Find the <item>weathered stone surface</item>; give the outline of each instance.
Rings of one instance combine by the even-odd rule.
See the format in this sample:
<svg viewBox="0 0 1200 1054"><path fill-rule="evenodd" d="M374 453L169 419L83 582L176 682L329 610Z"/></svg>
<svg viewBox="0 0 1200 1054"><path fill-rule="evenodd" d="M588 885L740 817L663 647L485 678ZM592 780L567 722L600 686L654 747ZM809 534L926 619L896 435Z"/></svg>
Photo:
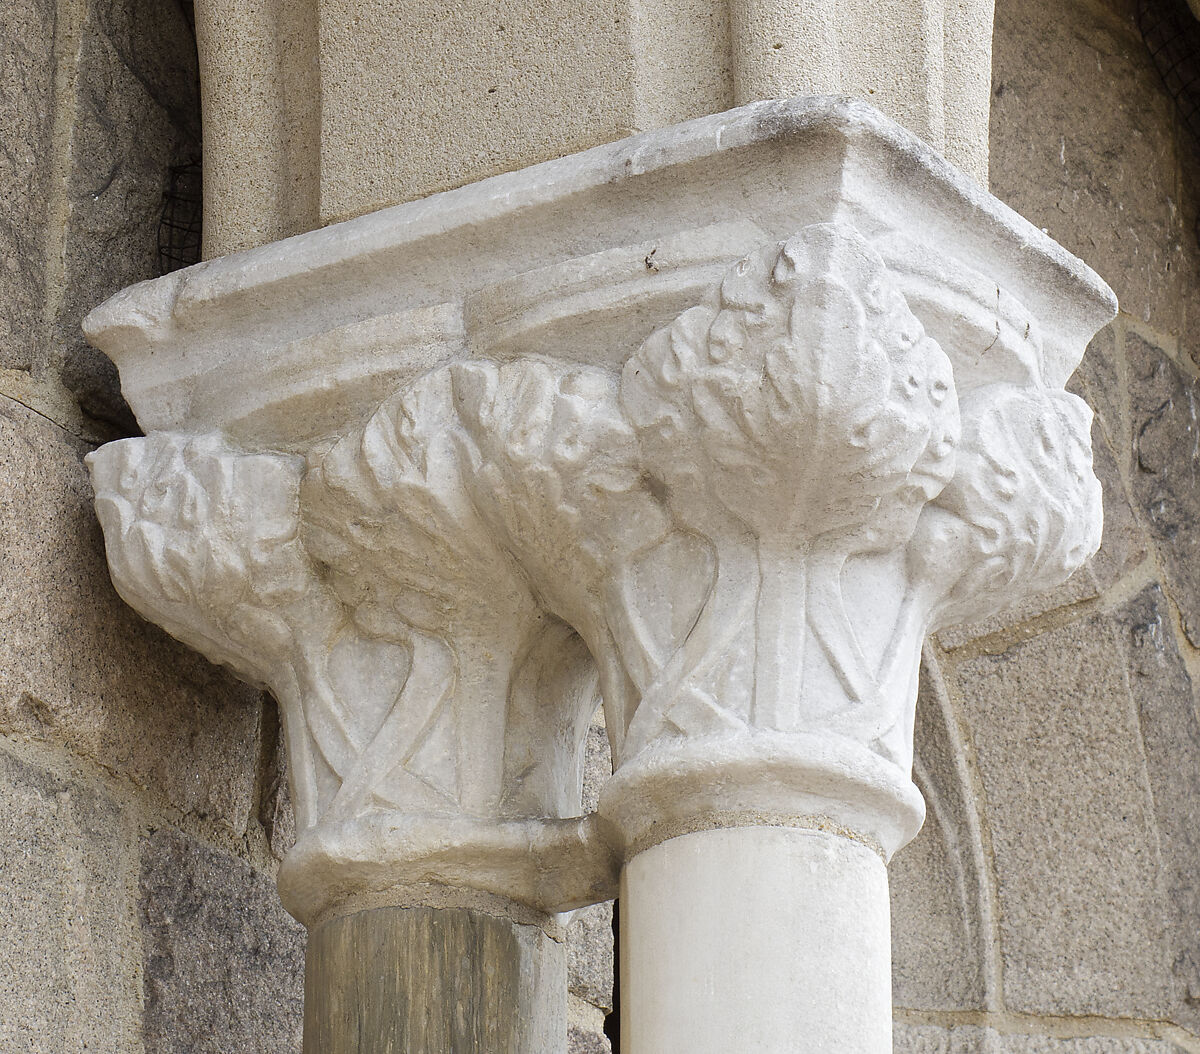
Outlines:
<svg viewBox="0 0 1200 1054"><path fill-rule="evenodd" d="M614 0L577 7L548 6L391 4L383 0L331 0L320 11L322 125L321 220L326 223L621 138L635 129L636 58L628 41L629 4ZM421 101L389 119L382 119L394 100Z"/></svg>
<svg viewBox="0 0 1200 1054"><path fill-rule="evenodd" d="M912 1009L935 1010L983 1009L986 1004L985 958L990 929L982 922L986 892L982 886L983 853L979 840L979 826L954 717L939 673L928 654L922 666L915 732L914 778L928 805L922 833L895 856L889 868L892 921L892 976L894 1005Z"/></svg>
<svg viewBox="0 0 1200 1054"><path fill-rule="evenodd" d="M613 956L613 917L612 902L591 905L577 912L568 930L568 983L570 992L604 1011L612 1010L614 965Z"/></svg>
<svg viewBox="0 0 1200 1054"><path fill-rule="evenodd" d="M303 1008L304 930L281 909L273 882L240 860L205 847L168 828L153 831L143 842L140 878L140 913L145 963L145 1054L224 1054L235 1051L297 1051L300 1045Z"/></svg>
<svg viewBox="0 0 1200 1054"><path fill-rule="evenodd" d="M1163 351L1132 332L1125 339L1125 352L1129 367L1133 459L1131 487L1166 569L1172 595L1179 607L1190 643L1200 646L1200 474L1200 423L1197 419L1198 386Z"/></svg>
<svg viewBox="0 0 1200 1054"><path fill-rule="evenodd" d="M69 183L69 211L65 261L65 297L56 323L63 360L63 379L87 413L135 433L132 416L121 397L115 368L104 355L85 344L79 323L85 313L116 290L159 273L158 236L169 166L198 156L198 87L194 47L178 5L93 0L83 31L71 152L73 167Z"/></svg>
<svg viewBox="0 0 1200 1054"><path fill-rule="evenodd" d="M1182 240L1186 235L1178 210L1173 107L1141 39L1131 26L1077 1L1048 5L1039 0L1009 0L995 7L990 173L992 191L1090 265L1111 284L1125 312L1170 332L1179 317L1180 301L1194 287L1181 276Z"/></svg>
<svg viewBox="0 0 1200 1054"><path fill-rule="evenodd" d="M1167 900L1162 909L1169 922L1167 958L1173 975L1162 979L1163 986L1172 985L1171 1018L1194 1031L1200 1031L1200 732L1194 688L1178 649L1166 599L1158 587L1147 588L1117 612L1119 628L1125 643L1132 699L1135 703L1152 794L1162 874Z"/></svg>
<svg viewBox="0 0 1200 1054"><path fill-rule="evenodd" d="M189 3L162 3L158 0L90 0L88 29L103 36L111 46L113 55L121 65L135 74L139 83L152 100L165 111L174 126L198 145L201 131L197 47Z"/></svg>
<svg viewBox="0 0 1200 1054"><path fill-rule="evenodd" d="M1003 1035L994 1029L969 1026L949 1029L935 1026L917 1026L897 1024L894 1030L894 1049L897 1054L1176 1054L1180 1049L1171 1043L1154 1039L1093 1036L1070 1038L1056 1038L1033 1035Z"/></svg>
<svg viewBox="0 0 1200 1054"><path fill-rule="evenodd" d="M1138 0L1096 0L1097 4L1110 12L1131 31L1136 31L1136 14L1138 6Z"/></svg>
<svg viewBox="0 0 1200 1054"><path fill-rule="evenodd" d="M582 808L585 814L593 812L597 809L600 790L604 783L612 775L612 764L610 748L602 716L599 712L588 730L585 745L583 773Z"/></svg>
<svg viewBox="0 0 1200 1054"><path fill-rule="evenodd" d="M1096 594L1102 592L1144 561L1149 552L1149 541L1132 508L1132 503L1115 454L1098 420L1092 430L1093 469L1102 486L1104 498L1104 532L1101 547L1083 571L1094 584Z"/></svg>
<svg viewBox="0 0 1200 1054"><path fill-rule="evenodd" d="M894 1054L998 1054L1002 1050L997 1034L991 1029L968 1027L950 1029L934 1026L916 1026L897 1023L893 1026Z"/></svg>
<svg viewBox="0 0 1200 1054"><path fill-rule="evenodd" d="M1045 633L1000 655L982 657L962 665L957 675L984 793L983 807L991 837L998 888L1006 1003L1010 1009L1033 1013L1094 1014L1150 1018L1163 1017L1172 1001L1169 927L1156 824L1128 668L1129 656L1118 619L1100 615Z"/></svg>
<svg viewBox="0 0 1200 1054"><path fill-rule="evenodd" d="M1110 444L1119 451L1121 457L1127 460L1129 397L1123 348L1124 340L1124 327L1115 322L1101 329L1089 344L1069 386L1074 391L1087 401L1095 413Z"/></svg>
<svg viewBox="0 0 1200 1054"><path fill-rule="evenodd" d="M613 1001L614 959L613 904L608 902L589 906L577 911L567 932L568 970L568 989L571 994L606 1012L611 1010ZM611 753L601 714L586 733L582 804L585 814L596 811L601 786L612 773ZM573 1024L569 1030L568 1054L608 1054L609 1046L605 1036Z"/></svg>
<svg viewBox="0 0 1200 1054"><path fill-rule="evenodd" d="M611 1054L611 1045L608 1039L601 1033L587 1030L577 1026L572 1026L568 1028L567 1045L567 1054Z"/></svg>
<svg viewBox="0 0 1200 1054"><path fill-rule="evenodd" d="M942 647L951 650L961 647L973 640L1024 624L1050 612L1097 596L1101 589L1090 565L1086 565L1071 576L1068 581L1053 589L1026 597L1004 612L976 621L937 631L937 639ZM1106 531L1110 522L1106 515L1105 524Z"/></svg>
<svg viewBox="0 0 1200 1054"><path fill-rule="evenodd" d="M915 1009L977 1008L982 1003L978 948L968 945L969 932L962 915L975 906L964 902L974 891L965 891L952 839L960 832L946 829L948 819L952 824L958 817L945 817L933 803L928 785L918 778L918 784L931 807L921 834L895 857L889 869L892 912L892 982L895 1005Z"/></svg>
<svg viewBox="0 0 1200 1054"><path fill-rule="evenodd" d="M114 802L76 780L55 775L0 751L0 1049L15 1054L55 1054L86 1049L104 1054L125 1054L139 1046L141 956L133 916L133 884L136 871L136 829Z"/></svg>
<svg viewBox="0 0 1200 1054"><path fill-rule="evenodd" d="M1178 1054L1182 1054L1181 1048L1169 1042L1155 1039L1096 1036L1073 1038L1056 1038L1037 1036L1002 1036L997 1049L1005 1054Z"/></svg>
<svg viewBox="0 0 1200 1054"><path fill-rule="evenodd" d="M1179 191L1180 221L1183 229L1192 236L1183 238L1184 248L1179 263L1182 289L1194 290L1200 282L1200 236L1196 232L1200 231L1200 194L1190 173L1194 170L1196 153L1192 138L1187 132L1181 130L1181 177ZM1195 295L1182 297L1181 308L1181 321L1177 329L1169 330L1171 334L1177 336L1181 358L1200 368L1200 306Z"/></svg>
<svg viewBox="0 0 1200 1054"><path fill-rule="evenodd" d="M1092 431L1093 468L1103 487L1105 524L1102 546L1087 568L1098 592L1107 588L1145 559L1150 541L1133 511L1133 501L1126 482L1133 471L1129 426L1130 414L1130 385L1125 354L1125 326L1114 323L1100 331L1090 344L1070 386L1088 402L1096 415Z"/></svg>
<svg viewBox="0 0 1200 1054"><path fill-rule="evenodd" d="M0 731L59 743L144 786L179 810L244 831L253 806L259 695L142 620L112 590L84 466L79 462L86 448L45 419L8 400L0 399L0 583Z"/></svg>
<svg viewBox="0 0 1200 1054"><path fill-rule="evenodd" d="M45 341L43 314L45 283L48 160L52 153L54 59L51 44L55 35L56 6L53 0L33 0L4 5L0 13L0 302L5 306L0 316L0 368L30 369Z"/></svg>

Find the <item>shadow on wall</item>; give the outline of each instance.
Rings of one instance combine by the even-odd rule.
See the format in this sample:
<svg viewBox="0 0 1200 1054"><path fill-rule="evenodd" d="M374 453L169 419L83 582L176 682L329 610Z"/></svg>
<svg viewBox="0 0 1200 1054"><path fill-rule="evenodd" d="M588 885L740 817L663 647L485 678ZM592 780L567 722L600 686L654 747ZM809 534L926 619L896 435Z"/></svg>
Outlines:
<svg viewBox="0 0 1200 1054"><path fill-rule="evenodd" d="M85 313L119 289L162 273L164 258L181 265L195 261L189 257L192 228L198 228L199 181L187 174L198 169L201 145L199 74L190 0L92 0L81 30L76 106L71 127L61 294L54 324L51 363L59 362L61 380L105 439L140 432L121 394L115 367L84 340L79 325Z"/></svg>
<svg viewBox="0 0 1200 1054"><path fill-rule="evenodd" d="M1136 16L1138 28L1168 93L1174 99L1182 122L1196 144L1200 144L1200 24L1189 0L1137 0Z"/></svg>
<svg viewBox="0 0 1200 1054"><path fill-rule="evenodd" d="M174 166L169 170L158 234L158 246L160 274L164 274L199 263L201 257L203 226L203 192L201 163L197 160Z"/></svg>

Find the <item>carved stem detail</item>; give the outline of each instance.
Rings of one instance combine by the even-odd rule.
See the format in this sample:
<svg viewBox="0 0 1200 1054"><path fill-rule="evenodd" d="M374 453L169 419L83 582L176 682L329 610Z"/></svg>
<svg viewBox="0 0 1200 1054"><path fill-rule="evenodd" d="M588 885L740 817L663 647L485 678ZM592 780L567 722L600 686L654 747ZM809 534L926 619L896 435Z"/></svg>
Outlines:
<svg viewBox="0 0 1200 1054"><path fill-rule="evenodd" d="M777 552L760 543L758 552L760 584L755 616L756 643L754 677L754 699L751 720L758 727L789 731L794 730L801 725L801 696L808 625L808 599L809 575L806 556L801 552Z"/></svg>

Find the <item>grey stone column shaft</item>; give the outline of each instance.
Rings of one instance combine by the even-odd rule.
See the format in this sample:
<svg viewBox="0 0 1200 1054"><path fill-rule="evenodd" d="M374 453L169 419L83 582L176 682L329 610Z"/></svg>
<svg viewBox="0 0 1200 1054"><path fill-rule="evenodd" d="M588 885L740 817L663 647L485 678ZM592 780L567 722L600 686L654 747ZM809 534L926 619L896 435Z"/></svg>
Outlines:
<svg viewBox="0 0 1200 1054"><path fill-rule="evenodd" d="M304 1053L313 1054L550 1054L566 1051L566 948L541 928L467 908L383 907L331 919L311 930L306 959Z"/></svg>

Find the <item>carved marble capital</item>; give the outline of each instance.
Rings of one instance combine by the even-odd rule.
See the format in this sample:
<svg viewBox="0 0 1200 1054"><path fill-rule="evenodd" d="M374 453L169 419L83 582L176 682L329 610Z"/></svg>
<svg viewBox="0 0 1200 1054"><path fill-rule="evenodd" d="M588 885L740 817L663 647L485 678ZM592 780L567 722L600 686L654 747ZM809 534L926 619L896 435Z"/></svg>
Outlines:
<svg viewBox="0 0 1200 1054"><path fill-rule="evenodd" d="M115 359L147 437L108 445L91 457L98 506L117 589L143 615L277 695L284 715L300 835L279 879L287 907L306 922L358 897L425 898L433 890L476 890L549 912L609 897L621 861L662 839L705 827L765 823L832 827L891 854L918 831L924 807L910 779L918 658L929 630L990 613L1065 579L1100 543L1100 489L1091 471L1089 409L1062 388L1092 334L1115 310L1110 293L1093 274L894 125L863 106L832 99L761 104L620 143L192 269L120 294L90 316L89 335ZM580 815L582 744L600 698L616 769L593 816Z"/></svg>

